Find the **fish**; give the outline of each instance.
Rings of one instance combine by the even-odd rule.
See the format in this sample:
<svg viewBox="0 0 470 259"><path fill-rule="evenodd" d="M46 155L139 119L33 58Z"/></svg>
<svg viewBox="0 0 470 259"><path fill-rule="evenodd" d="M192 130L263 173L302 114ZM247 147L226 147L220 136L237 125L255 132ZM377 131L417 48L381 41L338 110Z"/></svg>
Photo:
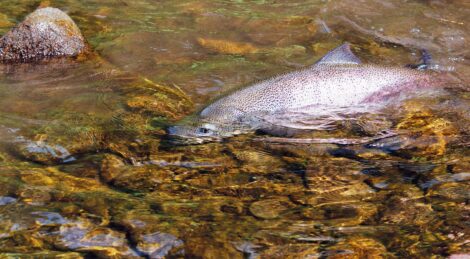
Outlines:
<svg viewBox="0 0 470 259"><path fill-rule="evenodd" d="M283 74L249 85L217 99L194 115L189 117L174 125L167 128L168 137L176 144L199 144L207 142L219 141L226 138L259 130L267 130L283 124L295 115L302 114L301 120L310 119L310 123L305 123L310 129L321 129L328 125L323 125L321 117L340 118L339 114L351 114L374 110L384 106L392 100L402 100L410 97L422 90L436 88L440 86L444 80L437 76L435 71L423 70L424 66L415 66L420 69L410 67L395 67L372 64L363 64L359 58L351 51L351 45L347 42L328 53L312 65L299 70ZM426 62L430 57L426 56Z"/></svg>

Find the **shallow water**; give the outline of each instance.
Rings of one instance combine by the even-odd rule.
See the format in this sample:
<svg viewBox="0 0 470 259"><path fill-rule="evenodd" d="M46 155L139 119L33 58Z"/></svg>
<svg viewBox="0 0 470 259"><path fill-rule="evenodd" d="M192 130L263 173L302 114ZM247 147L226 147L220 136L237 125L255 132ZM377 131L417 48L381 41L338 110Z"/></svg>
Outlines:
<svg viewBox="0 0 470 259"><path fill-rule="evenodd" d="M1 66L0 71L0 250L4 258L105 257L300 258L442 258L470 253L470 184L470 123L469 4L465 0L443 1L317 1L238 1L66 0L48 1L26 0L5 2L0 5L0 34L4 33L40 5L50 5L66 11L75 20L95 52L86 60L60 60L39 64ZM333 131L317 131L299 134L300 143L289 143L257 134L235 137L220 143L174 147L166 143L164 128L196 111L218 95L249 83L311 64L329 50L345 41L351 42L354 50L365 62L401 66L418 62L420 49L431 51L438 69L449 71L459 82L458 87L433 96L413 98L377 114L369 114L341 124ZM398 134L377 141L374 137L384 129Z"/></svg>

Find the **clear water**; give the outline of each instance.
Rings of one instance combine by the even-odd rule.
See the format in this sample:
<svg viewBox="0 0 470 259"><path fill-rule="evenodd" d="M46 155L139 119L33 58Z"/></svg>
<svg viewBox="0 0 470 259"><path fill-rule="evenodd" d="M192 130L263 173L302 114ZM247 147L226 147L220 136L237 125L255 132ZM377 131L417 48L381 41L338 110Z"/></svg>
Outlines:
<svg viewBox="0 0 470 259"><path fill-rule="evenodd" d="M0 5L0 34L4 33L40 5L57 7L65 11L77 22L94 53L85 60L52 61L46 64L0 66L0 251L5 258L105 257L300 258L425 258L469 254L470 105L469 24L469 1L350 1L255 1L55 0L47 1L6 1ZM226 91L311 64L329 50L345 41L351 42L354 50L365 62L399 66L418 62L420 49L428 49L441 70L447 70L460 81L459 87L436 96L411 99L377 117L370 115L332 131L318 131L301 136L308 139L363 140L385 128L400 132L398 136L377 141L367 145L360 141L353 145L270 142L255 134L236 137L220 143L175 147L165 144L164 127L186 117Z"/></svg>

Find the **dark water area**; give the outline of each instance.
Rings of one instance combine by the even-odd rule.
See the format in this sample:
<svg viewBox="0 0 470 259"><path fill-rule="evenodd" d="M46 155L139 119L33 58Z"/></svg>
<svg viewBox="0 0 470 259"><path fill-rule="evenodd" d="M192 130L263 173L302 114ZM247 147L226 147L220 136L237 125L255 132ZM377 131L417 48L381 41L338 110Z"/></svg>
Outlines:
<svg viewBox="0 0 470 259"><path fill-rule="evenodd" d="M86 57L53 60L31 64L0 65L0 258L404 258L470 258L470 43L470 3L464 0L403 1L347 0L330 1L206 0L201 1L111 0L2 1L0 5L0 35L4 34L39 6L54 6L68 13L81 29L94 53ZM399 66L419 63L421 49L426 49L433 57L433 68L448 73L458 83L435 95L410 98L377 114L366 114L331 131L322 130L303 133L294 142L254 133L200 145L174 146L166 141L166 127L190 116L218 96L251 83L310 65L342 42L351 42L352 50L366 63ZM387 138L374 138L384 130L397 133Z"/></svg>

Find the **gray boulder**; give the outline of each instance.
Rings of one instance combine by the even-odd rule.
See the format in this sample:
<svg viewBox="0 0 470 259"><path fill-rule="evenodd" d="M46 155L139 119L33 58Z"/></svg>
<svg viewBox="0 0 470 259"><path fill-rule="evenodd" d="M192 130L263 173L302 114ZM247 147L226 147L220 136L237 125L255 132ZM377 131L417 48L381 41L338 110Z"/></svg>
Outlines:
<svg viewBox="0 0 470 259"><path fill-rule="evenodd" d="M0 38L0 63L30 62L55 57L73 57L85 52L87 49L87 45L78 27L70 17L59 9L47 7L38 9L26 17L24 21Z"/></svg>

